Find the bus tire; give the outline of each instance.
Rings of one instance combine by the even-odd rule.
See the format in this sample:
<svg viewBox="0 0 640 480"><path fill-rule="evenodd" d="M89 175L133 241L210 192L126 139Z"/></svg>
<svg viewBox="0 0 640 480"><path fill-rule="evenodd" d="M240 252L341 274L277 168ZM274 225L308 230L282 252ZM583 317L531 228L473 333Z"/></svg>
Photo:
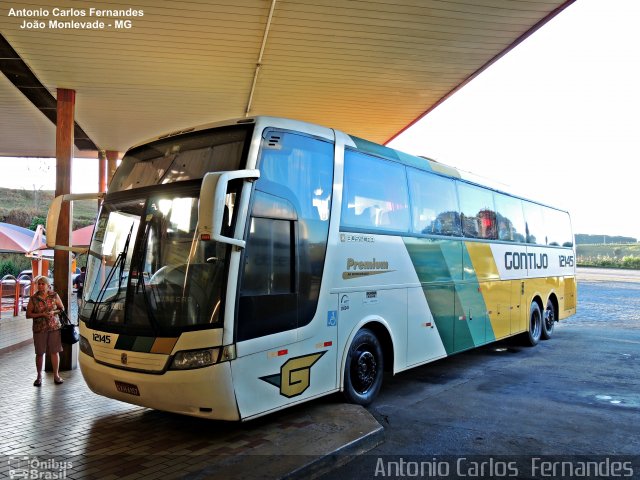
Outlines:
<svg viewBox="0 0 640 480"><path fill-rule="evenodd" d="M528 331L525 335L525 341L528 346L535 346L539 343L542 333L543 317L538 302L532 302L530 307L529 326Z"/></svg>
<svg viewBox="0 0 640 480"><path fill-rule="evenodd" d="M344 375L344 395L349 402L361 405L368 405L375 399L382 385L383 373L383 352L378 339L374 333L365 327L357 332L350 346L346 361Z"/></svg>
<svg viewBox="0 0 640 480"><path fill-rule="evenodd" d="M551 338L553 334L557 317L557 313L553 302L549 299L545 310L542 325L541 337L543 340L547 340Z"/></svg>

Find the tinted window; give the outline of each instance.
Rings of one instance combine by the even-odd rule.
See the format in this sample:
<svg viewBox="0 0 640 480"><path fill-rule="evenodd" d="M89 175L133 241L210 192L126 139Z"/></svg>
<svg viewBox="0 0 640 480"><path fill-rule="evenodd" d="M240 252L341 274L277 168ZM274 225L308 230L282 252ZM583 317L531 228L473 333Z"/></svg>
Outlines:
<svg viewBox="0 0 640 480"><path fill-rule="evenodd" d="M333 144L328 142L298 133L268 129L263 136L258 164L261 175L255 186L248 229L247 243L244 254L244 266L239 297L239 310L236 334L239 341L293 329L308 324L315 314L322 276L326 249L333 180Z"/></svg>
<svg viewBox="0 0 640 480"><path fill-rule="evenodd" d="M314 311L322 275L327 241L331 203L333 178L333 161L334 145L329 142L298 133L270 129L264 132L259 162L261 177L256 183L256 193L264 192L272 197L262 196L260 202L255 202L252 215L274 218L294 218L297 225L293 234L298 243L295 248L297 259L298 292L304 300L300 300L299 309L302 314L306 307ZM270 209L278 210L279 214L270 214L263 210L268 202ZM266 284L269 272L264 270ZM310 316L303 321L311 321Z"/></svg>
<svg viewBox="0 0 640 480"><path fill-rule="evenodd" d="M333 175L333 144L300 134L273 130L268 130L264 135L259 166L261 177L258 181L256 188L265 191L270 191L272 186L277 185L279 190L276 194L282 196L296 205L298 217L327 222L329 217Z"/></svg>
<svg viewBox="0 0 640 480"><path fill-rule="evenodd" d="M412 216L413 220L412 233L457 236L461 235L460 219L455 184L453 180L410 168L407 170L412 204Z"/></svg>
<svg viewBox="0 0 640 480"><path fill-rule="evenodd" d="M502 194L496 193L494 196L496 208L496 215L498 235L499 240L525 243L525 224L521 200Z"/></svg>
<svg viewBox="0 0 640 480"><path fill-rule="evenodd" d="M109 186L109 193L147 186L202 178L208 172L236 170L244 165L243 153L245 149L248 126L242 126L202 131L185 135L174 136L135 148L126 153Z"/></svg>
<svg viewBox="0 0 640 480"><path fill-rule="evenodd" d="M497 238L497 234L495 208L493 202L493 193L489 190L474 186L458 182L458 188L460 203L462 226L464 236L472 238L493 239Z"/></svg>
<svg viewBox="0 0 640 480"><path fill-rule="evenodd" d="M410 220L405 168L401 165L375 157L350 150L345 150L344 186L341 224L346 227L354 227L367 229L408 232Z"/></svg>
<svg viewBox="0 0 640 480"><path fill-rule="evenodd" d="M293 222L285 220L279 220L260 218L252 218L250 227L251 233L247 247L250 252L246 256L242 289L243 295L264 295L290 293L293 291L292 284L292 262L293 258L292 243Z"/></svg>
<svg viewBox="0 0 640 480"><path fill-rule="evenodd" d="M524 212L526 224L526 237L527 243L543 245L547 244L546 232L543 213L543 207L540 205L525 201L523 202L524 208Z"/></svg>
<svg viewBox="0 0 640 480"><path fill-rule="evenodd" d="M565 212L549 208L546 208L544 212L545 220L545 224L547 228L547 237L548 245L556 246L571 247L573 246L573 239L569 215Z"/></svg>

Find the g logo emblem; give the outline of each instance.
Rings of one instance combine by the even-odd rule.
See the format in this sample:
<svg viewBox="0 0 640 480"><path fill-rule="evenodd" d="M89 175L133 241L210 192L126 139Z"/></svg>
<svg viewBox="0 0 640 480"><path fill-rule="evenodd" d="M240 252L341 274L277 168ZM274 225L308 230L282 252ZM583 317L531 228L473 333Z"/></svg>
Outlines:
<svg viewBox="0 0 640 480"><path fill-rule="evenodd" d="M310 369L327 351L322 352L293 358L286 361L281 367L279 374L262 377L260 379L275 386L280 388L280 394L288 398L291 398L300 395L310 387Z"/></svg>

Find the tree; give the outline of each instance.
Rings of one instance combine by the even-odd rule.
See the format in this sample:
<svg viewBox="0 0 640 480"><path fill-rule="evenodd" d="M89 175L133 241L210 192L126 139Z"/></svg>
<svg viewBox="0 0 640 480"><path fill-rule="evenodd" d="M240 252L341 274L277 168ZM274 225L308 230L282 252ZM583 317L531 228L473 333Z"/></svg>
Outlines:
<svg viewBox="0 0 640 480"><path fill-rule="evenodd" d="M31 218L31 222L29 226L27 227L31 230L34 231L37 229L38 225L46 225L46 218L44 217L38 216L36 215Z"/></svg>

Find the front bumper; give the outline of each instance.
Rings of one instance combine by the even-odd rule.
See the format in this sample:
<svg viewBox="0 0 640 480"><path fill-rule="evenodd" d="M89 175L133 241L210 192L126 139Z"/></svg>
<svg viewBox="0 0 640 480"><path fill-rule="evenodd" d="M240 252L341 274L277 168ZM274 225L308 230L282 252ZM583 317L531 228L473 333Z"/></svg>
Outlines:
<svg viewBox="0 0 640 480"><path fill-rule="evenodd" d="M159 410L205 418L221 420L241 420L234 392L230 362L225 362L207 367L191 370L167 371L161 374L140 373L112 367L98 362L92 357L81 352L79 362L86 383L93 392L106 397L141 406ZM119 391L116 387L116 381L136 386L139 395Z"/></svg>

